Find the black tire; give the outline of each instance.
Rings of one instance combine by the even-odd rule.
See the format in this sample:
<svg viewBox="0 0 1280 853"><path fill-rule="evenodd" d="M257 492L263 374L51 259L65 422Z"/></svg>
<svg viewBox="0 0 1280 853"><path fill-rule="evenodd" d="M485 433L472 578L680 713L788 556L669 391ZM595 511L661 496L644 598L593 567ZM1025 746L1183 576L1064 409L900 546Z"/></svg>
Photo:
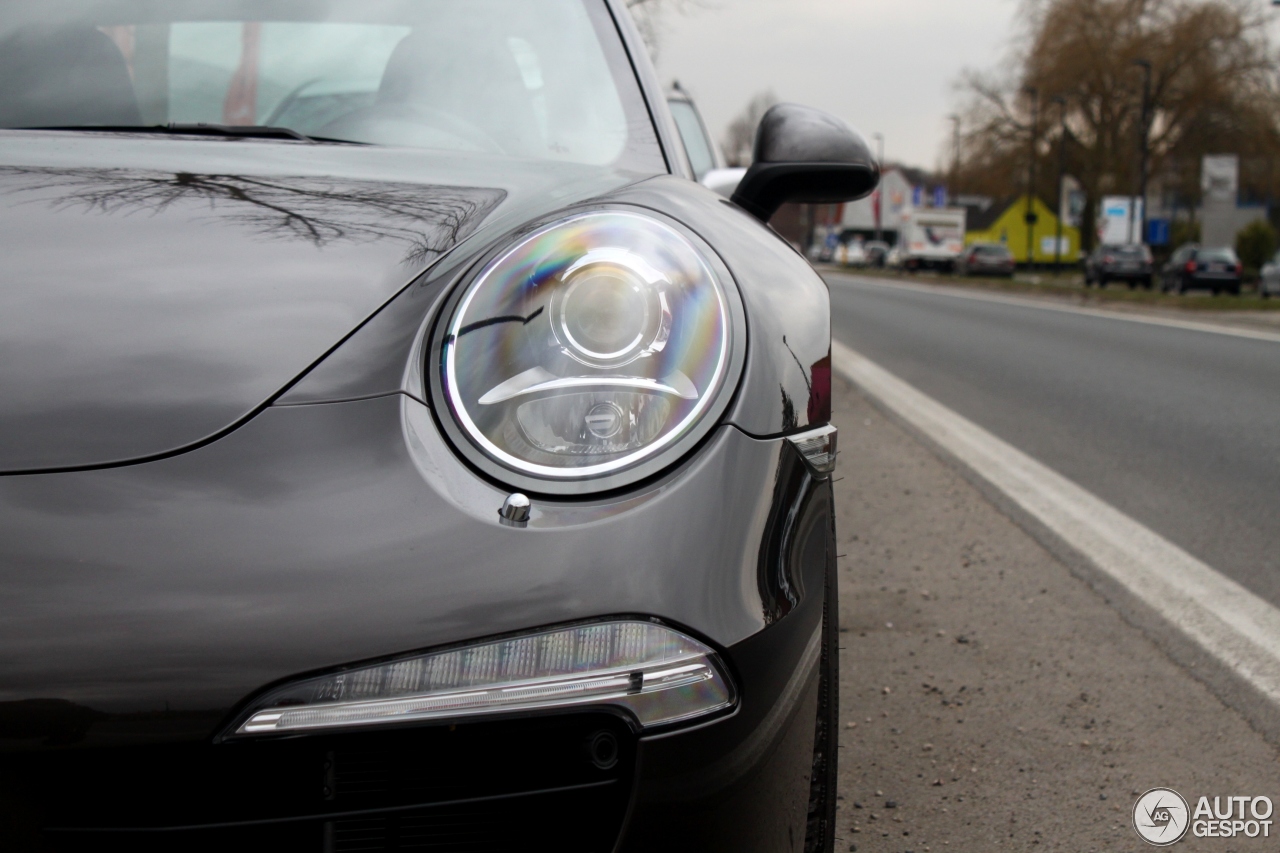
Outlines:
<svg viewBox="0 0 1280 853"><path fill-rule="evenodd" d="M835 844L838 766L839 712L839 631L838 581L834 552L828 558L822 620L822 649L819 664L819 690L804 853L833 853Z"/></svg>
<svg viewBox="0 0 1280 853"><path fill-rule="evenodd" d="M1236 284L1227 288L1227 292L1232 296L1240 296L1241 292L1241 288L1239 284Z"/></svg>
<svg viewBox="0 0 1280 853"><path fill-rule="evenodd" d="M1106 276L1099 276L1097 279L1097 286L1101 289L1105 289L1108 282Z"/></svg>

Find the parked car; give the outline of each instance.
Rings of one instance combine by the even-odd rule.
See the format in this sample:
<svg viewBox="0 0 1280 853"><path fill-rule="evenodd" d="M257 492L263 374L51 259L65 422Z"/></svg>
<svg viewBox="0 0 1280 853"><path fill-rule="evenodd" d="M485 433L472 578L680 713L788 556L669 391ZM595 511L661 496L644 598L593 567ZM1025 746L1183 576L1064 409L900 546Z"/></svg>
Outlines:
<svg viewBox="0 0 1280 853"><path fill-rule="evenodd" d="M1263 298L1268 298L1273 295L1280 295L1280 251L1275 256L1261 268L1258 284L1258 294Z"/></svg>
<svg viewBox="0 0 1280 853"><path fill-rule="evenodd" d="M868 195L879 175L865 140L836 117L787 103L768 110L732 204L698 183L624 0L488 0L482 3L328 0L223 4L122 0L110 3L0 4L0 233L0 567L0 829L5 850L548 850L833 849L838 689L829 291L817 274L764 224L788 200L834 203Z"/></svg>
<svg viewBox="0 0 1280 853"><path fill-rule="evenodd" d="M887 256L890 250L890 246L886 242L875 240L869 240L864 244L864 248L867 258L867 265L871 267L885 267Z"/></svg>
<svg viewBox="0 0 1280 853"><path fill-rule="evenodd" d="M1192 289L1209 289L1216 295L1224 291L1237 296L1241 291L1242 266L1232 248L1207 248L1194 244L1187 244L1176 250L1162 269L1162 291L1180 294Z"/></svg>
<svg viewBox="0 0 1280 853"><path fill-rule="evenodd" d="M724 167L723 157L719 147L707 131L701 115L693 101L677 82L667 96L667 103L695 177L699 181L711 170Z"/></svg>
<svg viewBox="0 0 1280 853"><path fill-rule="evenodd" d="M843 265L857 267L865 267L868 263L868 256L863 242L859 239L845 241L840 243L836 253L836 260Z"/></svg>
<svg viewBox="0 0 1280 853"><path fill-rule="evenodd" d="M667 96L667 103L691 167L698 181L727 198L732 197L747 169L727 166L721 148L712 138L693 99L676 82Z"/></svg>
<svg viewBox="0 0 1280 853"><path fill-rule="evenodd" d="M1138 286L1148 289L1152 288L1154 263L1150 250L1147 246L1134 244L1130 245L1105 244L1097 246L1086 258L1084 265L1084 282L1086 287L1096 285L1103 289L1112 281L1125 282L1132 289Z"/></svg>
<svg viewBox="0 0 1280 853"><path fill-rule="evenodd" d="M966 247L957 260L956 271L961 276L976 275L1004 276L1012 277L1015 270L1015 261L1007 246L1001 243L977 243Z"/></svg>

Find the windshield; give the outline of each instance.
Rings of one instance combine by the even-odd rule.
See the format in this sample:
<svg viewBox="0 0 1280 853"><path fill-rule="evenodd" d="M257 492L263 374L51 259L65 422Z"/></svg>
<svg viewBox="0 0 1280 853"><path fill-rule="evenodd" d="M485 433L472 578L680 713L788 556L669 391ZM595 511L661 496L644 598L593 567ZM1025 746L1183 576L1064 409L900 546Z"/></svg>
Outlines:
<svg viewBox="0 0 1280 853"><path fill-rule="evenodd" d="M362 3L339 0L241 3L128 1L122 2L0 3L0 128L154 127L171 123L283 127L311 137L377 144L490 153L610 165L630 151L648 148L649 159L661 162L652 126L608 12L597 0L389 0Z"/></svg>

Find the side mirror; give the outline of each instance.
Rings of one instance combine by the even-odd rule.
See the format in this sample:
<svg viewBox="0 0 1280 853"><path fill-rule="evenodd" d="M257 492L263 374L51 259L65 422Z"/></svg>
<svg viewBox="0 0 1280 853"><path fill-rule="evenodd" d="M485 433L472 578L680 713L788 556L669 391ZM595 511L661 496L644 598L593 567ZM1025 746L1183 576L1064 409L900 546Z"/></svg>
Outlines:
<svg viewBox="0 0 1280 853"><path fill-rule="evenodd" d="M761 120L754 143L753 162L732 196L731 200L764 222L785 202L829 203L855 200L871 193L879 183L879 168L863 137L839 119L819 110L794 104L778 104L769 109Z"/></svg>

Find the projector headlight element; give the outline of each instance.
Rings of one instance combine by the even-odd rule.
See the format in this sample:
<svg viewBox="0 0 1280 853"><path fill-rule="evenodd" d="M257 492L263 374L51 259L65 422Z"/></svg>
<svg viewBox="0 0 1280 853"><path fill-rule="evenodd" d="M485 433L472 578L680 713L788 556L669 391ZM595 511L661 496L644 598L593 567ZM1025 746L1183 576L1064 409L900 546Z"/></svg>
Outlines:
<svg viewBox="0 0 1280 853"><path fill-rule="evenodd" d="M640 729L691 719L733 706L734 690L710 648L683 634L650 621L614 621L557 629L402 659L302 681L271 691L252 704L232 731L233 736L304 731L437 720L589 705L614 707L626 713Z"/></svg>
<svg viewBox="0 0 1280 853"><path fill-rule="evenodd" d="M490 260L459 295L433 355L433 387L447 404L455 436L480 452L483 462L496 463L509 473L542 481L542 491L565 491L555 485L611 477L621 472L649 473L656 455L694 440L727 401L729 386L741 368L740 342L744 335L737 298L723 264L696 236L653 215L607 209L573 216L536 230Z"/></svg>

